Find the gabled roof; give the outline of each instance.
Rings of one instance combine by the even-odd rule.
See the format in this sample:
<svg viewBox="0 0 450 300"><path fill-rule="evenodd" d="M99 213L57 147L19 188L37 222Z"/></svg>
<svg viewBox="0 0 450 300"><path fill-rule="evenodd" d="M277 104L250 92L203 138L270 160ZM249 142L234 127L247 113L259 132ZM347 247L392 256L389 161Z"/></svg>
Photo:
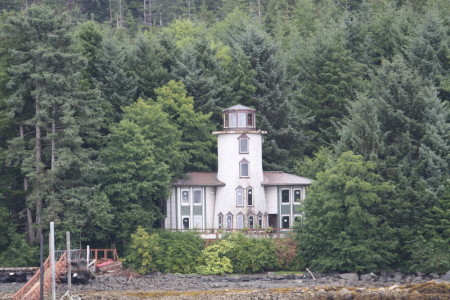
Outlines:
<svg viewBox="0 0 450 300"><path fill-rule="evenodd" d="M224 110L224 111L233 110L255 110L255 109L245 106L239 104L225 109Z"/></svg>
<svg viewBox="0 0 450 300"><path fill-rule="evenodd" d="M291 174L285 173L281 171L265 171L263 172L264 176L264 180L263 185L266 186L292 185L310 185L312 182L312 180L308 178L298 176Z"/></svg>
<svg viewBox="0 0 450 300"><path fill-rule="evenodd" d="M217 173L207 172L191 172L187 173L185 178L179 179L173 183L172 182L172 186L225 186L225 183L221 182L222 181L217 180Z"/></svg>

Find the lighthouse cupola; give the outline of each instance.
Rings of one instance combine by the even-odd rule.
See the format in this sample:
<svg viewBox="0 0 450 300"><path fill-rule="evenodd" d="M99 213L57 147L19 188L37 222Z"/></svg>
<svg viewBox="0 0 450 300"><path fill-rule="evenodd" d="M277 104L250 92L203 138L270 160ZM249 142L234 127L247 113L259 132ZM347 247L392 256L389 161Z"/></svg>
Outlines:
<svg viewBox="0 0 450 300"><path fill-rule="evenodd" d="M235 105L224 110L223 113L224 127L223 125L225 131L231 130L232 131L238 131L255 130L256 128L255 109L250 108L242 105Z"/></svg>

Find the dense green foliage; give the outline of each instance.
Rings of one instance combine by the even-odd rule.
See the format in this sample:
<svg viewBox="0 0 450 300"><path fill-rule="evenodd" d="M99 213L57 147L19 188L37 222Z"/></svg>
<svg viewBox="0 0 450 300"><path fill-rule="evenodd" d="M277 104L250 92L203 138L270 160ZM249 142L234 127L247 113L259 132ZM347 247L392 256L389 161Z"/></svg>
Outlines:
<svg viewBox="0 0 450 300"><path fill-rule="evenodd" d="M234 248L214 246L203 254L205 273L236 272L253 272L291 261L323 270L350 271L373 271L385 268L442 272L449 268L449 247L450 99L450 4L449 0L417 1L233 0L71 1L53 0L31 1L7 0L0 3L0 233L0 261L18 259L17 264L26 264L14 248L32 252L43 223L55 220L60 244L64 231L70 230L76 244L126 249L131 235L140 225L143 229L133 239L147 248L168 248L160 233L143 238L144 230L162 226L163 208L172 181L188 171L214 171L216 167L214 130L221 130L221 110L238 103L257 109L257 128L268 131L263 146L264 170L283 170L316 179L305 203L303 227L299 227L301 258L290 255L276 262L263 250L274 248L265 242L257 245L244 239ZM145 255L138 253L145 272L164 268ZM253 247L261 250L253 255L265 262L263 266L246 254ZM226 243L233 245L238 237L230 237ZM192 272L191 267L172 272ZM312 239L313 234L327 238Z"/></svg>
<svg viewBox="0 0 450 300"><path fill-rule="evenodd" d="M143 227L139 227L131 236L131 240L126 258L126 262L131 265L134 270L141 274L145 274L156 271L172 273L193 273L198 263L199 258L204 245L203 240L199 237L192 233L187 232L164 232L160 231L153 233L148 233Z"/></svg>
<svg viewBox="0 0 450 300"><path fill-rule="evenodd" d="M201 264L197 267L197 271L202 274L214 274L237 273L256 273L274 269L278 267L277 253L273 240L269 239L254 239L248 238L241 234L230 234L204 249L202 253Z"/></svg>

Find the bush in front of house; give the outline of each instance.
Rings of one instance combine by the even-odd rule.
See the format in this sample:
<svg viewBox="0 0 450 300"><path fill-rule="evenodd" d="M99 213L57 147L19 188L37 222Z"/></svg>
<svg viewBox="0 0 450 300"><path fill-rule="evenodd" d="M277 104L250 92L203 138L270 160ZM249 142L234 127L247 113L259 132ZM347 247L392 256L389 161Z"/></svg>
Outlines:
<svg viewBox="0 0 450 300"><path fill-rule="evenodd" d="M197 269L198 273L205 274L243 273L256 273L276 269L278 264L277 254L273 240L269 239L254 239L248 238L241 234L231 234L209 246L202 253L201 265ZM229 270L228 260L233 268ZM221 267L217 267L218 263Z"/></svg>
<svg viewBox="0 0 450 300"><path fill-rule="evenodd" d="M195 268L198 264L198 260L201 256L204 245L203 240L195 234L187 232L179 232L159 231L151 234L141 227L138 227L135 233L131 235L132 239L125 260L134 270L140 274L146 274L157 271L168 273L195 273Z"/></svg>

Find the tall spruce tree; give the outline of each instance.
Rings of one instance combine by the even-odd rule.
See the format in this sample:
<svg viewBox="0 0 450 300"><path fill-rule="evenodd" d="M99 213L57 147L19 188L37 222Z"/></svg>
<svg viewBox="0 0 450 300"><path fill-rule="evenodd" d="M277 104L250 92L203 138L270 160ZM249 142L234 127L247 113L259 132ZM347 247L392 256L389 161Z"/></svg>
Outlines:
<svg viewBox="0 0 450 300"><path fill-rule="evenodd" d="M101 220L98 224L97 231L109 222L107 210L95 212L95 201L99 200L106 209L108 205L105 198L97 198L98 187L94 181L96 170L101 168L95 159L95 151L84 147L85 140L95 134L102 120L102 111L95 109L96 92L81 91L81 71L85 63L81 56L73 51L71 35L69 33L70 26L65 15L57 13L49 7L38 5L31 5L28 10L6 20L6 38L14 42L11 48L12 58L8 71L10 76L8 87L12 94L7 100L11 117L17 120L20 126L18 137L11 140L9 160L21 166L24 178L24 186L27 196L26 201L28 229L28 237L31 242L35 241L38 229L42 226L42 222L53 221L76 234L84 231L90 235L95 233L89 222ZM30 110L33 114L22 114ZM69 220L77 220L72 224Z"/></svg>
<svg viewBox="0 0 450 300"><path fill-rule="evenodd" d="M404 261L410 261L408 244L427 222L425 216L430 209L437 204L449 173L449 155L450 147L448 115L450 111L438 98L434 87L430 81L425 80L414 70L407 67L403 59L397 56L393 62L384 61L382 67L372 79L372 87L367 97L363 96L353 105L349 118L341 130L341 139L338 149L342 150L351 149L369 158L376 159L383 176L397 185L395 197L398 201L390 210L390 224L398 229L399 237L403 247ZM363 119L366 123L360 124Z"/></svg>
<svg viewBox="0 0 450 300"><path fill-rule="evenodd" d="M340 122L347 114L347 107L356 97L356 93L362 86L361 72L359 64L354 60L349 50L345 48L344 32L340 25L336 24L332 27L322 27L320 33L305 42L301 40L297 42L301 45L294 46L289 65L289 76L292 80L292 88L295 94L295 104L299 111L308 112L314 120L307 125L308 133L312 136L310 142L304 145L306 154L310 155L322 145L330 145L338 140L336 124Z"/></svg>
<svg viewBox="0 0 450 300"><path fill-rule="evenodd" d="M389 268L396 256L394 251L396 243L391 229L385 218L386 212L386 204L389 194L393 191L393 186L383 181L381 176L375 173L376 163L365 161L363 157L349 151L343 153L331 167L324 171L317 174L317 178L311 187L303 205L304 221L297 223L296 230L298 234L300 253L304 266L323 272L375 272Z"/></svg>

